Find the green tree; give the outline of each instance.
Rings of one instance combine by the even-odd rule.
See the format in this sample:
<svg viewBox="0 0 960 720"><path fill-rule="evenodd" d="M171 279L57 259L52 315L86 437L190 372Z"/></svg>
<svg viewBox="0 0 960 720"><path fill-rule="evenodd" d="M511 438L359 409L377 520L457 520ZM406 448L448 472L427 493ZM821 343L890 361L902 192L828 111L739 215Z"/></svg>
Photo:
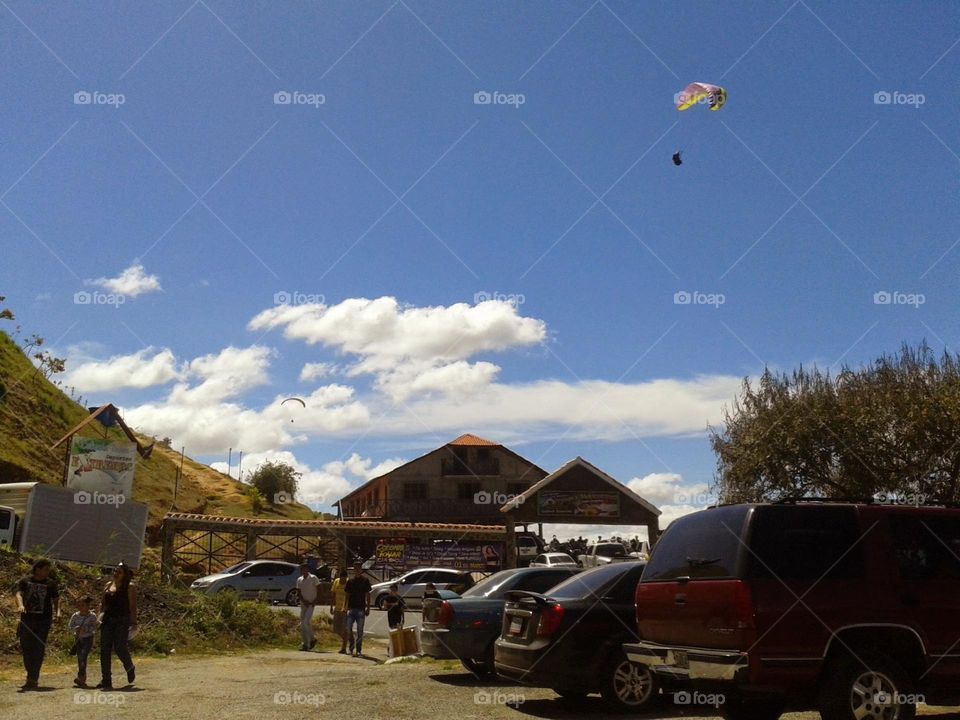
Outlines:
<svg viewBox="0 0 960 720"><path fill-rule="evenodd" d="M258 466L250 476L249 483L258 490L261 496L271 505L282 504L292 502L297 491L298 480L302 473L298 472L289 464L279 461L267 461Z"/></svg>
<svg viewBox="0 0 960 720"><path fill-rule="evenodd" d="M834 376L815 367L781 374L766 370L755 384L745 378L740 395L725 412L722 428L710 428L710 440L717 457L716 490L724 502L752 501L797 496L866 497L882 493L915 496L938 502L956 502L960 497L960 356L947 353L937 357L925 343L914 349L906 345L896 354L882 357L863 368L844 367Z"/></svg>

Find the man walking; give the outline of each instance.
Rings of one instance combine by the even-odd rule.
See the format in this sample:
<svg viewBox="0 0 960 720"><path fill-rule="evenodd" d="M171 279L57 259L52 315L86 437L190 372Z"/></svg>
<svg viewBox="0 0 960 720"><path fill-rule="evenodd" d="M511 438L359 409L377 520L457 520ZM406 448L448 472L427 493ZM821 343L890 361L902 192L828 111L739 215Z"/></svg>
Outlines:
<svg viewBox="0 0 960 720"><path fill-rule="evenodd" d="M372 587L370 582L364 575L361 564L355 564L353 577L348 580L344 588L347 596L347 628L350 654L362 655L363 631L365 620L370 611L370 598ZM357 627L355 638L354 634L354 626L355 622Z"/></svg>
<svg viewBox="0 0 960 720"><path fill-rule="evenodd" d="M15 599L20 618L17 630L17 635L22 650L23 662L26 672L26 681L21 688L25 690L37 690L40 671L44 660L48 634L54 617L59 617L59 589L56 581L51 576L52 565L49 560L41 559L33 564L30 574L19 581L16 586Z"/></svg>
<svg viewBox="0 0 960 720"><path fill-rule="evenodd" d="M300 596L300 631L302 644L300 650L305 651L312 650L316 643L313 633L312 624L312 619L318 596L319 579L309 571L309 566L305 563L300 564L300 576L297 580L296 586Z"/></svg>

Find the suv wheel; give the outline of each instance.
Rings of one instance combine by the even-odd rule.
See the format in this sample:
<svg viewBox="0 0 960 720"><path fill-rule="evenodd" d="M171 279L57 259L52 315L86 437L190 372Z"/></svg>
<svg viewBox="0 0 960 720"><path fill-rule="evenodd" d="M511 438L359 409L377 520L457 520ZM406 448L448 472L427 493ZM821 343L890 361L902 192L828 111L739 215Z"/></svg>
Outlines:
<svg viewBox="0 0 960 720"><path fill-rule="evenodd" d="M375 605L378 610L384 611L386 608L386 600L387 594L385 593L378 596L375 602Z"/></svg>
<svg viewBox="0 0 960 720"><path fill-rule="evenodd" d="M745 696L736 696L734 697L726 697L721 708L721 714L728 720L777 720L784 712L785 703L783 698L776 696L761 696L757 697Z"/></svg>
<svg viewBox="0 0 960 720"><path fill-rule="evenodd" d="M900 703L903 698L912 699L914 685L910 677L899 664L882 653L862 652L855 656L841 656L828 665L825 670L826 681L821 697L820 708L822 720L914 720L916 709L914 702Z"/></svg>
<svg viewBox="0 0 960 720"><path fill-rule="evenodd" d="M652 674L647 667L631 663L622 652L616 652L608 661L601 672L602 684L600 693L607 704L616 710L636 710L648 704L655 692L655 682Z"/></svg>
<svg viewBox="0 0 960 720"><path fill-rule="evenodd" d="M287 593L285 597L285 601L288 606L295 606L299 604L300 600L300 594L298 590L294 588Z"/></svg>

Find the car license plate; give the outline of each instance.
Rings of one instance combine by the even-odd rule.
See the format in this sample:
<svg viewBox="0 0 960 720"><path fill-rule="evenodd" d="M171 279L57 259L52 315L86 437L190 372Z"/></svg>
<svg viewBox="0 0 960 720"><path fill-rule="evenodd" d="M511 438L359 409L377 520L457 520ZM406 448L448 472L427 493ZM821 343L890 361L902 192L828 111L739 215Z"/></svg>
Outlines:
<svg viewBox="0 0 960 720"><path fill-rule="evenodd" d="M511 619L508 631L510 635L521 635L523 627L523 619L516 617Z"/></svg>
<svg viewBox="0 0 960 720"><path fill-rule="evenodd" d="M689 669L689 661L687 652L682 650L674 650L673 653L675 667L683 669Z"/></svg>

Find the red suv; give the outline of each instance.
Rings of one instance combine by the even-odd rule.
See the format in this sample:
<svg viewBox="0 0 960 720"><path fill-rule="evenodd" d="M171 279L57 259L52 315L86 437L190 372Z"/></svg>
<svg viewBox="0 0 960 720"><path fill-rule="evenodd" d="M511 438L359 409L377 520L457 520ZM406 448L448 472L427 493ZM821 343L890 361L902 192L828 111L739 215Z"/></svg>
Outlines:
<svg viewBox="0 0 960 720"><path fill-rule="evenodd" d="M960 694L960 509L817 501L793 501L781 503L719 506L674 520L657 544L634 595L640 642L623 645L629 659L654 671L677 703L711 702L730 718L764 720L778 717L786 709L818 709L825 720L911 720L917 702L946 704Z"/></svg>

